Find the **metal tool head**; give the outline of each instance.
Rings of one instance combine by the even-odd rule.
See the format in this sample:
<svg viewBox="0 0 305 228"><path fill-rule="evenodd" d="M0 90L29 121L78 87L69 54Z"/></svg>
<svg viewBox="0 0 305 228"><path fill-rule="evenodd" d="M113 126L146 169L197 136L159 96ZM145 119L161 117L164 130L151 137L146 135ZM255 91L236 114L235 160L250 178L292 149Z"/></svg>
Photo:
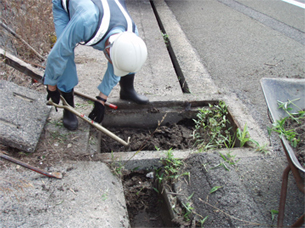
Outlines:
<svg viewBox="0 0 305 228"><path fill-rule="evenodd" d="M53 172L49 174L53 176L52 177L59 179L62 179L63 176L62 173L58 172Z"/></svg>

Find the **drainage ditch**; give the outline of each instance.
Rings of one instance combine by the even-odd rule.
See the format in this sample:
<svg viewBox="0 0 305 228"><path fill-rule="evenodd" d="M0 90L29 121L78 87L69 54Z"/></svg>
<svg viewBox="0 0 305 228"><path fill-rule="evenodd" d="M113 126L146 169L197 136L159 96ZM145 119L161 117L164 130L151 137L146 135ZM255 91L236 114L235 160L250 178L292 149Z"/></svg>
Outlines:
<svg viewBox="0 0 305 228"><path fill-rule="evenodd" d="M209 108L209 104L218 104L218 101L170 101L166 102L154 102L143 106L139 106L123 104L119 110L107 110L108 113L104 120L103 125L126 142L129 137L131 142L127 147L123 146L111 138L99 137L99 149L101 153L122 152L169 150L184 150L195 149L195 142L192 135L195 128L195 122L192 120L197 118L199 108ZM178 216L172 207L179 208L179 203L174 195L169 194L168 184L161 184L156 179L157 168L150 167L151 170L129 170L123 177L123 186L129 217L131 227L181 227L185 222ZM163 25L155 6L153 0L149 0L161 31L170 57L183 93L191 93L181 69ZM231 126L227 126L233 136L238 126L230 112L227 116ZM181 204L179 209L183 211ZM238 146L238 142L234 146Z"/></svg>
<svg viewBox="0 0 305 228"><path fill-rule="evenodd" d="M178 150L196 149L193 137L193 132L195 128L195 124L194 119L197 119L198 108L209 109L207 103L218 104L218 102L196 101L190 102L168 101L166 102L154 102L148 105L142 106L121 106L119 110L110 110L103 124L107 128L122 139L126 140L130 137L131 143L126 147L122 145L118 142L110 138L102 137L100 139L100 146L99 150L103 153L118 152L146 151L167 150L171 149ZM230 123L227 127L231 132L232 138L238 127L230 113L226 117Z"/></svg>
<svg viewBox="0 0 305 228"><path fill-rule="evenodd" d="M168 37L166 32L159 15L154 4L154 0L150 0L150 3L154 13L161 32L162 32L164 41L165 43L175 71L183 93L190 93L190 90L183 74L181 69L174 51L171 45L170 39Z"/></svg>
<svg viewBox="0 0 305 228"><path fill-rule="evenodd" d="M136 105L122 104L118 110L108 110L103 125L124 140L131 136L131 144L126 148L114 140L108 137L101 137L99 148L102 153L119 152L129 152L143 150L153 151L160 150L168 150L172 149L181 151L194 148L194 142L192 138L192 134L195 126L193 119L196 119L199 108L204 109L210 109L209 104L215 105L219 103L218 101L168 101L164 102L153 102L147 105ZM142 167L141 170L129 170L123 176L123 182L124 190L130 221L131 227L179 227L183 223L171 222L175 217L172 208L170 195L161 190L168 185L158 186L156 181L157 171L162 165L161 162L159 167L149 167L149 171ZM235 122L233 116L229 113L227 117L231 124L229 127L235 133L238 126ZM152 178L148 173L154 173ZM174 206L180 203L175 201Z"/></svg>
<svg viewBox="0 0 305 228"><path fill-rule="evenodd" d="M178 150L182 150L189 149L194 147L194 141L192 138L192 133L195 125L192 119L184 119L176 123L171 124L167 122L165 125L157 126L154 128L145 127L137 128L128 127L124 128L120 128L114 127L108 129L123 139L126 138L131 137L131 142L128 146L124 146L117 141L104 138L101 139L100 146L100 150L103 152L124 152L137 151L139 150L144 151L167 150L171 149Z"/></svg>
<svg viewBox="0 0 305 228"><path fill-rule="evenodd" d="M131 227L179 227L178 225L173 223L171 217L169 210L167 206L166 201L158 191L156 183L152 177L147 175L147 172L139 170L140 171L134 171L124 175L123 180L123 185L125 197L126 202L128 211L129 219Z"/></svg>

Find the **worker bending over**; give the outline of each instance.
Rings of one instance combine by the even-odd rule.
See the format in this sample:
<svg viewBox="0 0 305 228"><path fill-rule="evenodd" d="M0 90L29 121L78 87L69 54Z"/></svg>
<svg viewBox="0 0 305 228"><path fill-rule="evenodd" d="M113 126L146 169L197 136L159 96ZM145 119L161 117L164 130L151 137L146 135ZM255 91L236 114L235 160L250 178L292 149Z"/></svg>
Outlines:
<svg viewBox="0 0 305 228"><path fill-rule="evenodd" d="M47 85L47 99L59 104L61 94L70 106L74 107L74 96L73 89L78 84L78 80L74 58L74 49L79 44L89 45L98 50L103 51L108 61L108 65L102 81L98 86L100 92L94 104L94 107L88 117L95 121L101 123L104 117L105 107L105 103L111 91L116 84L120 81L120 98L142 104L150 102L145 96L137 93L134 89L134 77L136 72L140 70L147 58L147 49L145 43L138 35L138 31L127 10L125 0L53 0L53 15L57 40L47 59L47 64L44 77L44 84ZM70 130L75 130L78 126L77 116L68 110L64 110L63 117L63 123L66 128Z"/></svg>

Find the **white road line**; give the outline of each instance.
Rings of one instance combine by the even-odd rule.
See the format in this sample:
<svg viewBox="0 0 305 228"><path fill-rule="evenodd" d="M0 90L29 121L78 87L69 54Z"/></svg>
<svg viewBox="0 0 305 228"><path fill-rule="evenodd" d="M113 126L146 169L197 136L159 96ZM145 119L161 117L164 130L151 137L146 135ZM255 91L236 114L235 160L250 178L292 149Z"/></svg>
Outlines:
<svg viewBox="0 0 305 228"><path fill-rule="evenodd" d="M286 2L299 7L305 9L305 4L297 1L295 0L280 0Z"/></svg>

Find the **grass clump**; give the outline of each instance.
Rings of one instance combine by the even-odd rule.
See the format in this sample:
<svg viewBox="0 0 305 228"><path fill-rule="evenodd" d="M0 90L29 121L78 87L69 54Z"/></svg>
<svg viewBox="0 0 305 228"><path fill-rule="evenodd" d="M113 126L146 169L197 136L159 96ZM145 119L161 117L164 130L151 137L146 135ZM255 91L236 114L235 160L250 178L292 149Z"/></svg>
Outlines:
<svg viewBox="0 0 305 228"><path fill-rule="evenodd" d="M268 132L270 136L272 132L274 132L278 133L280 137L283 137L287 139L290 143L292 147L296 148L297 146L300 142L299 134L295 131L295 129L287 129L286 123L288 120L292 120L298 123L303 119L305 118L305 110L299 110L298 112L294 113L291 112L292 108L288 106L293 105L295 106L292 101L284 102L278 101L278 105L279 109L282 109L289 115L273 123L271 128L268 128Z"/></svg>
<svg viewBox="0 0 305 228"><path fill-rule="evenodd" d="M162 162L162 167L156 170L156 177L160 184L162 181L171 182L174 180L175 180L181 176L189 176L190 174L189 172L183 173L182 174L179 172L181 167L183 166L183 161L180 159L175 158L173 153L172 149L171 149L166 152L166 157L160 159L161 164Z"/></svg>
<svg viewBox="0 0 305 228"><path fill-rule="evenodd" d="M269 152L266 144L262 146L256 141L251 138L246 123L242 130L238 128L235 133L233 129L230 122L227 118L229 114L227 106L224 101L218 101L220 102L216 105L209 104L209 108L200 108L196 117L198 118L192 120L195 122L195 129L193 132L194 145L198 148L199 152L205 151L210 149L227 148L232 148L237 144L237 146L242 147L250 144L250 146L256 148L256 151L261 152L267 154Z"/></svg>
<svg viewBox="0 0 305 228"><path fill-rule="evenodd" d="M193 132L193 139L195 140L195 144L200 151L209 149L218 148L228 147L230 148L234 146L235 141L234 137L230 134L231 127L229 127L230 123L228 119L227 120L228 110L226 105L224 101L220 101L218 105L213 105L209 104L209 109L200 108L197 115L197 119L192 119L195 123L195 129Z"/></svg>

